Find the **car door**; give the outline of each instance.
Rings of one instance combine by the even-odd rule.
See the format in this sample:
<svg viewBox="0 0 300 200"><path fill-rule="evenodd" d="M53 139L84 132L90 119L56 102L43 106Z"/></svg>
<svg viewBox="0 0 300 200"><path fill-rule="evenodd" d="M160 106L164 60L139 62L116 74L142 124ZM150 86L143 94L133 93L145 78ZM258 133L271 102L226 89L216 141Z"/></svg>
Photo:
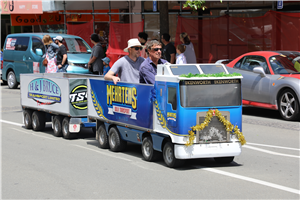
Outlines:
<svg viewBox="0 0 300 200"><path fill-rule="evenodd" d="M270 103L270 73L265 58L261 56L246 56L236 63L233 69L233 71L237 72L242 74L243 77L242 82L242 91L243 99L245 100L264 103ZM262 67L267 75L264 77L257 73L254 73L253 70L256 67Z"/></svg>

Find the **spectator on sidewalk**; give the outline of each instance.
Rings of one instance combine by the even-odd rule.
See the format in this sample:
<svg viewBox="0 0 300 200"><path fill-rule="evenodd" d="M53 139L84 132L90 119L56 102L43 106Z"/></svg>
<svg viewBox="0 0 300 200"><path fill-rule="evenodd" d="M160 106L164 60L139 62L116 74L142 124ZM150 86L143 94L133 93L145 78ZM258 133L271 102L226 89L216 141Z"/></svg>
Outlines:
<svg viewBox="0 0 300 200"><path fill-rule="evenodd" d="M106 57L102 59L104 67L103 70L103 75L107 75L105 74L110 70L110 66L109 65L110 59L107 57Z"/></svg>
<svg viewBox="0 0 300 200"><path fill-rule="evenodd" d="M186 46L186 50L185 50L184 54L186 58L186 60L188 64L193 63L197 63L196 57L193 44L192 43L190 40L190 38L187 33L184 32L180 34L180 41Z"/></svg>
<svg viewBox="0 0 300 200"><path fill-rule="evenodd" d="M146 46L148 38L148 34L144 32L140 32L138 35L139 38L138 38L140 42L143 46ZM147 49L145 48L141 51L141 55L140 56L144 58L147 58L148 57L147 53Z"/></svg>
<svg viewBox="0 0 300 200"><path fill-rule="evenodd" d="M53 42L50 36L51 35L44 35L42 40L44 45L45 45L46 49L46 53L45 57L47 60L47 64L45 72L48 73L56 73L58 69L57 64L57 60L56 55L57 51L59 48L59 46Z"/></svg>
<svg viewBox="0 0 300 200"><path fill-rule="evenodd" d="M88 67L90 71L91 72L96 75L102 75L103 73L103 63L102 59L104 58L104 52L101 44L100 41L99 35L95 33L93 33L90 38L92 43L94 44L89 62L88 63Z"/></svg>
<svg viewBox="0 0 300 200"><path fill-rule="evenodd" d="M140 52L143 48L143 47L137 38L135 38L133 39L128 40L128 45L129 46L124 49L125 52L129 52L129 55L127 55L117 60L110 69L105 76L105 80L112 80L116 85L118 81L122 81L134 83L139 83L139 71L141 63L145 60L144 58L140 57ZM118 77L115 75L118 74Z"/></svg>
<svg viewBox="0 0 300 200"><path fill-rule="evenodd" d="M175 64L176 60L176 49L174 45L170 41L170 35L166 33L164 33L161 37L161 42L165 45L163 49L163 55L164 59L168 61L169 63L174 64Z"/></svg>
<svg viewBox="0 0 300 200"><path fill-rule="evenodd" d="M159 41L155 40L153 40L148 42L146 47L149 55L149 57L141 64L140 69L139 75L140 77L140 83L153 84L155 83L155 76L157 73L157 65L159 64L163 64L167 62L167 60L161 59L162 45Z"/></svg>
<svg viewBox="0 0 300 200"><path fill-rule="evenodd" d="M67 72L68 62L67 50L65 46L62 44L63 40L62 36L56 36L58 37L54 38L55 43L59 46L57 54L57 65L58 69L57 72Z"/></svg>
<svg viewBox="0 0 300 200"><path fill-rule="evenodd" d="M184 54L186 47L186 46L182 44L178 44L180 45L177 45L176 51L178 55L176 60L176 64L187 64L186 58Z"/></svg>

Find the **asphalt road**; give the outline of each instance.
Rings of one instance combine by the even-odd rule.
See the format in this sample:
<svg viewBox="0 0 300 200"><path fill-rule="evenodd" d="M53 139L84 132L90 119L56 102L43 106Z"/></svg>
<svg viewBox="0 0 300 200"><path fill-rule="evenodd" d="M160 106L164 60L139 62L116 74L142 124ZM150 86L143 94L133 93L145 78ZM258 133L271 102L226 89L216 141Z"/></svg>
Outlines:
<svg viewBox="0 0 300 200"><path fill-rule="evenodd" d="M243 108L243 132L248 143L243 146L242 153L230 164L224 165L216 164L213 159L204 159L188 160L183 167L176 169L167 168L162 159L156 162L144 162L139 145L130 144L125 152L115 153L108 150L100 149L93 133L90 129L84 129L76 139L68 140L52 136L51 124L47 124L46 130L39 132L28 130L23 127L22 114L20 103L20 89L10 90L5 86L1 86L1 111L2 157L2 199L296 199L300 199L299 176L299 122L288 122L282 120L277 112L268 110L251 108Z"/></svg>

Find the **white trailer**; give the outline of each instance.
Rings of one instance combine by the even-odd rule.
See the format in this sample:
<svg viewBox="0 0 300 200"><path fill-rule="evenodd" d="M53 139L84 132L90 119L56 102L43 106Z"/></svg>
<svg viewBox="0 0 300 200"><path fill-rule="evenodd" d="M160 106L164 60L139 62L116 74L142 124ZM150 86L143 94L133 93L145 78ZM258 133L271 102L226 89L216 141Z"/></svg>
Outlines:
<svg viewBox="0 0 300 200"><path fill-rule="evenodd" d="M73 74L67 73L40 73L38 74L20 74L21 94L21 104L23 111L23 116L25 128L40 131L44 129L46 122L52 122L53 134L58 137L62 136L67 139L71 138L79 132L81 127L92 127L95 131L95 122L90 122L87 118L87 78L94 75ZM97 78L97 76L93 77Z"/></svg>

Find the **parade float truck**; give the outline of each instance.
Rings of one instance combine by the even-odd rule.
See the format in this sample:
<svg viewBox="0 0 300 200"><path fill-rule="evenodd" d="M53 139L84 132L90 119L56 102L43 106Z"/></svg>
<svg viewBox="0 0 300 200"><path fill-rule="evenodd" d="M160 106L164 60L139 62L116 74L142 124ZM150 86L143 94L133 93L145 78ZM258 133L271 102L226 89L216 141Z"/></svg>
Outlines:
<svg viewBox="0 0 300 200"><path fill-rule="evenodd" d="M72 138L79 132L81 127L89 127L95 129L96 123L94 122L90 122L87 118L87 77L92 77L93 75L74 74L66 73L37 73L33 74L20 74L21 94L21 104L23 111L23 119L25 126L25 128L40 131L44 129L46 122L52 122L52 127L54 136L62 136L67 139Z"/></svg>
<svg viewBox="0 0 300 200"><path fill-rule="evenodd" d="M157 72L154 85L144 84L135 84L124 82L119 82L115 84L111 81L107 81L102 78L98 79L88 78L88 117L96 121L96 137L101 148L109 148L115 152L124 150L128 142L140 144L143 156L146 161L154 161L162 151L164 161L168 167L176 167L182 164L185 159L208 158L214 158L217 163L231 163L235 157L241 154L241 145L245 144L245 139L241 131L242 121L241 74L229 74L223 64L187 64L185 65L158 65Z"/></svg>

